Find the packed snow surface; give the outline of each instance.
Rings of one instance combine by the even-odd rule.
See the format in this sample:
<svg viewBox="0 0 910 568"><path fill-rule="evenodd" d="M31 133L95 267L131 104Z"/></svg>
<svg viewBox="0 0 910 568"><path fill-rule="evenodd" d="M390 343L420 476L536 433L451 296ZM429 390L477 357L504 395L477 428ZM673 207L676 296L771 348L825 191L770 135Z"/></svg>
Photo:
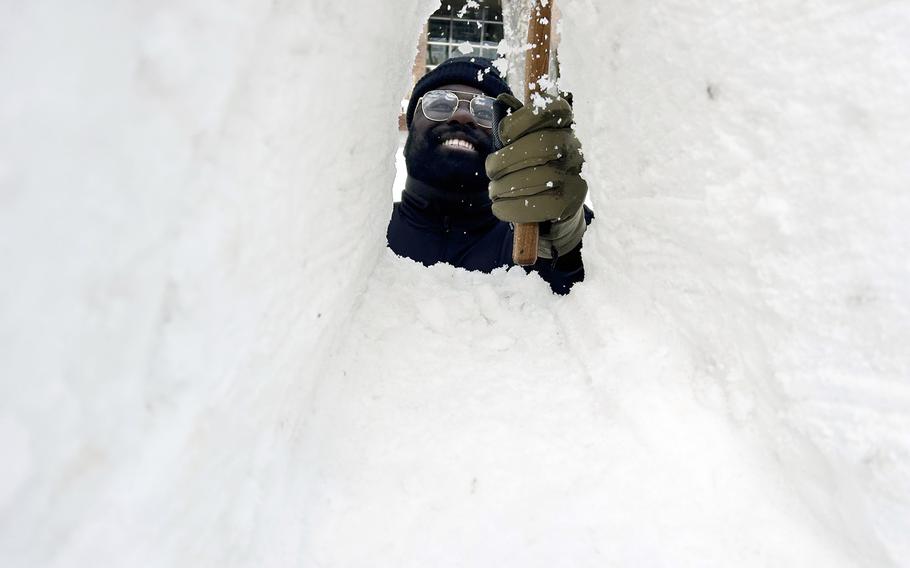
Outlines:
<svg viewBox="0 0 910 568"><path fill-rule="evenodd" d="M585 237L586 280L567 297L555 297L538 277L513 270L481 275L442 265L425 268L384 249L397 142L396 123L421 25L439 3L431 0L88 2L10 0L0 5L0 243L5 269L0 284L0 564L7 566L910 566L910 192L910 6L897 2L781 0L775 3L560 1L562 87L572 90L596 219Z"/></svg>

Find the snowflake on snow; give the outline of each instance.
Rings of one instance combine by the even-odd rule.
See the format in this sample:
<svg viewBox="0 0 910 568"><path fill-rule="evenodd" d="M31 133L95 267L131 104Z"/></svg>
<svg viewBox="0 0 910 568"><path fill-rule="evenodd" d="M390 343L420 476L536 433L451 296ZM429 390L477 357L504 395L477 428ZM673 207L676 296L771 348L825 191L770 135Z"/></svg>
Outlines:
<svg viewBox="0 0 910 568"><path fill-rule="evenodd" d="M507 59L503 58L499 58L493 61L493 66L496 67L502 77L507 77L509 69L509 63Z"/></svg>
<svg viewBox="0 0 910 568"><path fill-rule="evenodd" d="M467 0L466 4L463 6L457 14L457 18L463 18L467 12L468 9L475 8L479 8L480 6L478 0Z"/></svg>
<svg viewBox="0 0 910 568"><path fill-rule="evenodd" d="M534 108L533 114L538 114L539 110L545 108L552 99L548 97L542 95L538 92L533 92L531 95L531 102Z"/></svg>
<svg viewBox="0 0 910 568"><path fill-rule="evenodd" d="M541 91L545 91L550 92L558 90L558 82L551 80L548 74L544 74L538 81L538 84Z"/></svg>

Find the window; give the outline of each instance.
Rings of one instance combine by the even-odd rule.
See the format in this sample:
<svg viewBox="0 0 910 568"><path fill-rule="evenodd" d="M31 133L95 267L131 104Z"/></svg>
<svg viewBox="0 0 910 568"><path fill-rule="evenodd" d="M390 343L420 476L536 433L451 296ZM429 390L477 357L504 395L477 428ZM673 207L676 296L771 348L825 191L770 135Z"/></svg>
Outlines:
<svg viewBox="0 0 910 568"><path fill-rule="evenodd" d="M471 7L467 5L467 0L443 0L442 7L432 14L428 23L426 71L431 70L448 58L464 55L475 55L493 59L497 57L497 46L504 36L502 20L502 0L478 0L479 6ZM472 50L467 53L461 52L468 47Z"/></svg>
<svg viewBox="0 0 910 568"><path fill-rule="evenodd" d="M427 61L427 65L435 67L448 58L448 51L449 47L446 45L428 45Z"/></svg>

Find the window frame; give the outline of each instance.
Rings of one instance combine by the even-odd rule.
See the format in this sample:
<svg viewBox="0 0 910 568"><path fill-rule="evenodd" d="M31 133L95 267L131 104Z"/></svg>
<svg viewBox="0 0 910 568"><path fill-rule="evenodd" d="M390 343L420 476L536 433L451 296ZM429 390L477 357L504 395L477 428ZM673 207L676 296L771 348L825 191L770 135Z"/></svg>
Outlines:
<svg viewBox="0 0 910 568"><path fill-rule="evenodd" d="M480 38L479 42L467 41L474 53L481 57L488 57L489 52L494 54L490 59L495 59L499 42L491 43L487 38L487 30L490 25L499 26L502 30L499 38L504 38L504 25L501 12L495 12L495 7L482 5L479 18L458 17L454 6L450 3L442 7L432 14L428 20L426 36L426 61L429 61L430 46L448 47L446 60L459 55L453 55L458 49L466 41L456 41L453 35L455 22L475 25L480 24ZM429 26L431 22L444 22L448 23L447 39L430 39L429 34ZM425 73L434 69L439 65L425 63Z"/></svg>

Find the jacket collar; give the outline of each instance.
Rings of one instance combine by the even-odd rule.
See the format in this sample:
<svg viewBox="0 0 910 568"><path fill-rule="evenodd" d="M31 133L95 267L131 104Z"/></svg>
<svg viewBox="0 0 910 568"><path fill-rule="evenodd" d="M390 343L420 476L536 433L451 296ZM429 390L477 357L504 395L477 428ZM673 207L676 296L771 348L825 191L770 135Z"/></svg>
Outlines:
<svg viewBox="0 0 910 568"><path fill-rule="evenodd" d="M491 210L491 203L487 190L471 192L440 188L408 176L401 199L401 210L408 218L426 225L447 229L454 227L465 229L472 229L491 226L499 222Z"/></svg>

